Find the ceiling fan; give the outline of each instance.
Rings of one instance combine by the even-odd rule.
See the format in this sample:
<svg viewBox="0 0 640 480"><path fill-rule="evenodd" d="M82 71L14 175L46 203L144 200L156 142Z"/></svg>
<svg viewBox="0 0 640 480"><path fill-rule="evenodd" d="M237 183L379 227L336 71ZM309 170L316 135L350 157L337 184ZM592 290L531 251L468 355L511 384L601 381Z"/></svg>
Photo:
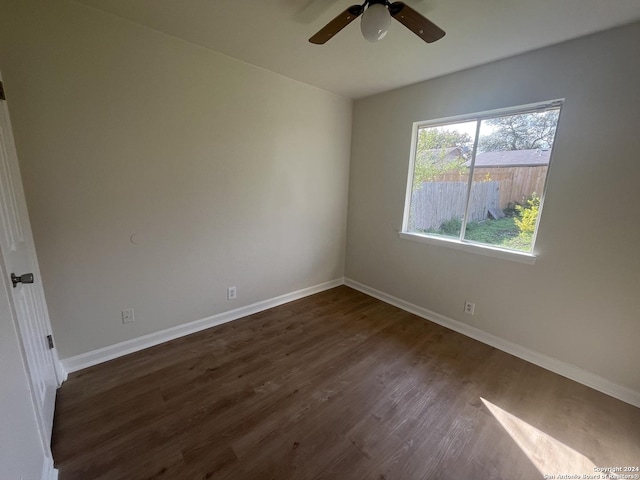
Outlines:
<svg viewBox="0 0 640 480"><path fill-rule="evenodd" d="M309 39L312 44L324 44L359 16L362 15L361 30L364 37L368 40L373 42L382 39L389 29L391 16L397 20L427 43L432 43L443 37L445 33L442 29L403 2L398 1L391 3L387 0L367 0L361 5L353 5L349 7Z"/></svg>

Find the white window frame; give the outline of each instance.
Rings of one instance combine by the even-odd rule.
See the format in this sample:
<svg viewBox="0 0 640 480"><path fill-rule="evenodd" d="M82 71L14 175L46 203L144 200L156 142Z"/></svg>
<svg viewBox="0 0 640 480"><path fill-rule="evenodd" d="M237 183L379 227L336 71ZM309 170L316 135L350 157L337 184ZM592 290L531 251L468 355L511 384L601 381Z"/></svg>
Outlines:
<svg viewBox="0 0 640 480"><path fill-rule="evenodd" d="M540 253L536 248L536 242L539 224L542 214L548 181L553 161L555 142L557 135L557 126L543 189L540 199L539 213L534 233L532 237L532 252L526 252L484 244L465 239L470 192L473 180L473 175L481 122L487 119L502 116L538 112L553 109L559 109L558 125L559 125L564 99L554 100L469 114L417 122L413 123L411 146L402 228L399 234L401 238L478 254L511 260L528 264L534 264ZM460 123L466 121L476 121L477 125L471 159L466 198L466 207L461 229L460 236L456 238L412 232L408 231L409 213L410 213L418 134L419 129L424 127L445 126L449 124Z"/></svg>

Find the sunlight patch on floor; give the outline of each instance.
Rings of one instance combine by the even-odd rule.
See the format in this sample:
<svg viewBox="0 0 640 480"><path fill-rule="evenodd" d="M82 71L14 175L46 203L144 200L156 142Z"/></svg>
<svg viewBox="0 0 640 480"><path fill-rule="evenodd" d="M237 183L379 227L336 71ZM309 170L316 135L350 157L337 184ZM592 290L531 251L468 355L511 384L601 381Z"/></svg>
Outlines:
<svg viewBox="0 0 640 480"><path fill-rule="evenodd" d="M587 457L513 415L481 397L480 399L501 425L545 478L613 478L595 471L595 465ZM579 475L576 477L562 477L565 475Z"/></svg>

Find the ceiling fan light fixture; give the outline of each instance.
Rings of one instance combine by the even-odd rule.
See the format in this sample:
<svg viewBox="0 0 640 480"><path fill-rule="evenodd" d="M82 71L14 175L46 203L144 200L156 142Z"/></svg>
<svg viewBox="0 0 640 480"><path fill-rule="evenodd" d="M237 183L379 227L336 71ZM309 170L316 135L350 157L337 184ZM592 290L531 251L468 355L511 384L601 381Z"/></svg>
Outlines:
<svg viewBox="0 0 640 480"><path fill-rule="evenodd" d="M361 31L365 39L371 42L375 42L382 39L387 33L390 26L391 16L387 7L380 3L376 3L368 6L361 19Z"/></svg>

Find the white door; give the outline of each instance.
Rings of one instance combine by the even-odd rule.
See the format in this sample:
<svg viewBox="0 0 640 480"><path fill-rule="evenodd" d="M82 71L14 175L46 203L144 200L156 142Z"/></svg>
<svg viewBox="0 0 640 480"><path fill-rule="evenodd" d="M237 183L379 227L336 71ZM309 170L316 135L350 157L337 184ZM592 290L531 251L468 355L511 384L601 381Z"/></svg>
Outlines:
<svg viewBox="0 0 640 480"><path fill-rule="evenodd" d="M42 435L42 439L48 450L51 438L56 390L63 380L63 372L60 366L55 348L50 348L49 338L52 334L23 190L16 151L13 139L8 109L0 77L0 247L4 268L4 273L10 277L12 273L23 280L13 287L11 278L4 279L10 285L12 313L18 328L24 357L30 379L33 398ZM30 283L29 273L33 275L33 283Z"/></svg>

